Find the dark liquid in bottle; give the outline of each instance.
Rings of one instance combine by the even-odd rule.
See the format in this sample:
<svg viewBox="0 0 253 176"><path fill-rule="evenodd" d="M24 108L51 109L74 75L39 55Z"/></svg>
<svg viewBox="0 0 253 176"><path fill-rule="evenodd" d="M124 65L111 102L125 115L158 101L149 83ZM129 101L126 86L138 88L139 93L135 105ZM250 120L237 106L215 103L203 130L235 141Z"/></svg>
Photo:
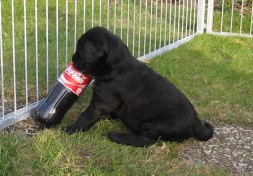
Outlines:
<svg viewBox="0 0 253 176"><path fill-rule="evenodd" d="M66 113L71 107L89 84L93 78L89 75L83 75L80 71L76 70L73 64L73 62L71 62L63 73L62 73L58 79L57 83L55 85L51 90L45 99L41 102L39 104L33 111L32 115L34 120L40 124L48 128L55 126L61 122L63 118Z"/></svg>
<svg viewBox="0 0 253 176"><path fill-rule="evenodd" d="M79 96L78 96L68 89L63 85L59 82L57 80L57 82L45 99L35 108L33 113L33 117L35 121L39 122L40 125L44 125L47 129L48 128L55 126L61 122L63 118L66 113L76 101L77 100Z"/></svg>

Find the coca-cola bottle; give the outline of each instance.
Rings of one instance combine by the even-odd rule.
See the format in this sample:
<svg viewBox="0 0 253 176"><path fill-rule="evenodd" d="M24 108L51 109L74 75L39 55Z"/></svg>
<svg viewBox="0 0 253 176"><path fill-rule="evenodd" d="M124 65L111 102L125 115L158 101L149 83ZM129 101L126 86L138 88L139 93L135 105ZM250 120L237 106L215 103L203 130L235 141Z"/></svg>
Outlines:
<svg viewBox="0 0 253 176"><path fill-rule="evenodd" d="M48 128L55 126L60 123L66 113L71 107L82 93L91 81L92 79L93 78L89 75L84 75L73 67L73 62L71 62L63 73L59 77L57 82L48 94L46 98L40 102L38 106L34 109L33 110L32 116L35 121L39 123L40 126L44 126Z"/></svg>

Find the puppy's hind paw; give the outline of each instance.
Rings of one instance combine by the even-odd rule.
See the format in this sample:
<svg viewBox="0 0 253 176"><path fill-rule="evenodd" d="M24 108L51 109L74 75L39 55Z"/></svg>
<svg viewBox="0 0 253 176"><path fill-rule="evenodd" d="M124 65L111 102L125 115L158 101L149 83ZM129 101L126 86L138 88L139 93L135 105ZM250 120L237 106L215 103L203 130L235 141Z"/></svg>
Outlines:
<svg viewBox="0 0 253 176"><path fill-rule="evenodd" d="M110 140L116 142L120 144L129 145L135 145L131 142L135 142L133 140L133 138L135 138L134 134L127 133L123 133L114 131L112 131L107 134L109 135L107 135Z"/></svg>
<svg viewBox="0 0 253 176"><path fill-rule="evenodd" d="M78 132L82 130L76 128L71 125L68 126L62 129L64 132L70 135Z"/></svg>
<svg viewBox="0 0 253 176"><path fill-rule="evenodd" d="M109 132L108 135L107 135L110 140L118 143L121 144L132 146L139 147L149 146L153 144L158 140L150 138L147 136L146 136L130 133L124 133L113 131L111 132Z"/></svg>
<svg viewBox="0 0 253 176"><path fill-rule="evenodd" d="M121 133L114 131L112 131L107 134L107 135L110 140L118 143L121 143Z"/></svg>

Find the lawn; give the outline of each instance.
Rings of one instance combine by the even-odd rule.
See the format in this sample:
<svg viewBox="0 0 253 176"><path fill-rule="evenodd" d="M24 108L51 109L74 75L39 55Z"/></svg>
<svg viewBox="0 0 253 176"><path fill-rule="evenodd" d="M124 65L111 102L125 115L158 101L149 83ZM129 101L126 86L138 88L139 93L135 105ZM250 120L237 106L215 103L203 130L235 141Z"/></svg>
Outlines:
<svg viewBox="0 0 253 176"><path fill-rule="evenodd" d="M111 142L107 139L106 135L110 130L122 128L121 122L107 119L98 122L90 131L83 133L79 133L69 136L60 131L60 128L72 122L80 112L87 107L91 93L91 89L88 89L80 98L73 108L69 111L60 127L53 129L40 131L33 137L27 137L15 134L0 134L0 175L200 175L231 175L230 171L225 168L215 167L208 165L197 165L183 162L178 155L185 144L158 141L157 144L147 148L139 148L124 146ZM188 96L197 110L201 119L214 123L221 121L227 123L246 125L253 128L253 113L252 109L253 65L253 44L252 39L248 38L232 37L225 37L209 35L202 35L172 51L157 57L147 66L149 66L171 81Z"/></svg>
<svg viewBox="0 0 253 176"><path fill-rule="evenodd" d="M83 109L87 108L92 92L90 87L83 94L76 103L66 115L61 125L55 129L42 130L32 137L16 134L0 133L0 175L116 175L200 175L233 175L227 168L216 167L202 164L196 165L182 161L178 154L184 147L184 143L158 142L149 148L137 148L120 145L109 141L106 136L109 131L122 128L122 123L118 121L107 119L98 122L90 131L69 136L63 133L60 129L74 120ZM253 104L252 100L253 94L253 43L252 38L213 36L204 34L196 37L188 43L183 45L176 49L155 58L147 65L175 84L190 99L197 110L200 118L214 124L221 122L229 124L238 124L244 126L253 127ZM15 34L16 38L15 49L18 105L29 104L43 97L70 60L73 52L75 43L74 12L74 1L69 1L68 31L66 32L65 20L65 1L59 1L59 36L58 59L56 52L56 4L50 0L49 9L49 48L46 48L46 36L45 5L43 0L38 0L38 54L36 55L35 47L34 10L34 1L27 1L27 44L28 54L27 58L28 78L26 83L24 69L25 65L24 50L24 44L23 7L20 3L25 1L15 1ZM130 13L129 49L136 56L144 54L158 46L160 42L167 44L173 41L172 34L175 33L178 39L187 32L183 31L177 35L178 29L169 31L165 36L164 27L160 28L160 10L158 6L158 21L157 28L148 21L147 28L152 30L146 32L147 44L144 48L145 31L144 26L144 4L142 4L142 24L140 32L141 37L140 52L138 48L139 42L139 31L133 31L133 13ZM3 41L4 71L5 98L11 109L13 100L13 76L12 37L10 1L2 1L3 24ZM83 32L91 27L91 12L86 10L85 30L83 24L84 20L82 8L84 1L78 1L77 15L78 13L76 37L78 38ZM101 25L106 26L107 22L107 1L103 0ZM114 1L111 1L109 28L114 32ZM98 6L95 4L94 26L100 23ZM127 21L123 21L123 40L127 44ZM230 14L226 14L224 18L225 22L224 30L229 30ZM185 20L184 26L188 22L188 34L192 33L195 27L189 20ZM220 20L214 18L214 30L219 31ZM172 18L171 23L167 20L167 25L176 26L178 18ZM136 4L136 21L139 21L138 11L140 4ZM240 21L240 17L236 11L235 27ZM28 84L28 102L26 102L25 84ZM86 1L86 9L92 9L91 1ZM120 18L116 18L117 30L121 24ZM153 6L152 18L155 19L155 6ZM36 75L40 76L38 85L36 85ZM176 7L172 5L171 9L173 15ZM216 9L215 15L220 16L220 11ZM50 64L49 70L46 69L46 61ZM131 1L129 8L133 10L133 2ZM122 31L116 30L116 34L120 36ZM36 62L40 64L36 74ZM243 27L244 32L248 32L249 28ZM249 16L245 17L245 21L249 23ZM126 10L128 6L126 2L123 6ZM68 37L68 41L66 49L66 33ZM149 9L147 19L151 18ZM122 17L127 18L125 10ZM39 93L37 98L36 91L39 87ZM155 33L157 33L157 38L155 46ZM151 46L149 45L150 33L151 35ZM119 9L121 4L116 4Z"/></svg>

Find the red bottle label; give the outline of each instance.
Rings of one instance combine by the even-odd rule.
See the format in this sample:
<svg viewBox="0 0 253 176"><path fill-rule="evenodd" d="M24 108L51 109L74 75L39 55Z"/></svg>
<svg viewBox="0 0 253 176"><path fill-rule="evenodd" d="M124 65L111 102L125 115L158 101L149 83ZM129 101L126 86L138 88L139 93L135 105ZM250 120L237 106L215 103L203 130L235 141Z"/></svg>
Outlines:
<svg viewBox="0 0 253 176"><path fill-rule="evenodd" d="M70 63L63 73L62 73L58 79L58 81L64 85L64 86L77 95L80 96L82 92L83 92L90 82L91 82L92 78L90 75L84 75L79 71L74 68L73 63L74 62L70 62Z"/></svg>

